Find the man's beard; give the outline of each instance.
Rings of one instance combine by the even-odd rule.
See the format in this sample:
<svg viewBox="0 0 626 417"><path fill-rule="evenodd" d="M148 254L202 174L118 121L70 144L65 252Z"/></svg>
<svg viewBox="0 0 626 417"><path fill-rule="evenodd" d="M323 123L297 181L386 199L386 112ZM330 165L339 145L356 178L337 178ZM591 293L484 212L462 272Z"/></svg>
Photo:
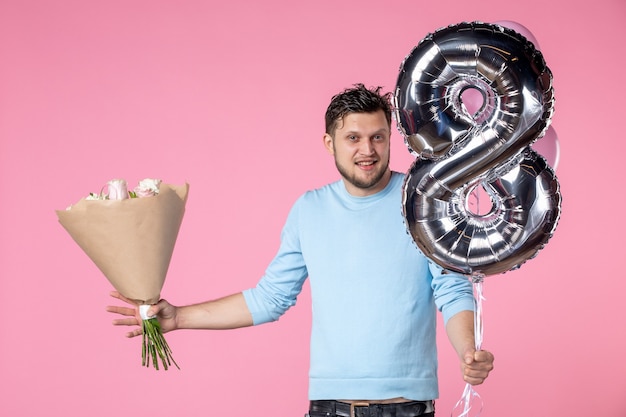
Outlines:
<svg viewBox="0 0 626 417"><path fill-rule="evenodd" d="M335 158L335 164L337 169L343 178L351 184L356 187L360 189L366 190L371 188L378 184L381 181L389 167L389 160L387 160L384 166L377 172L375 176L367 178L368 179L364 180L357 178L357 175L349 174L345 168L337 161L337 158Z"/></svg>

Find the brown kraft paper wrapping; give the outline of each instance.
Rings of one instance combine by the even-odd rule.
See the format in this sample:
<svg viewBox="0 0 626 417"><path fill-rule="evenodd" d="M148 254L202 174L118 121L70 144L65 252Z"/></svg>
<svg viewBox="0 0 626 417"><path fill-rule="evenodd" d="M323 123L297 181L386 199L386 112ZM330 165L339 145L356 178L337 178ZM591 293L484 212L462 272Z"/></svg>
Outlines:
<svg viewBox="0 0 626 417"><path fill-rule="evenodd" d="M121 200L88 200L82 199L68 210L57 210L58 220L74 240L97 266L119 293L139 304L155 304L159 299L183 217L189 188L188 184L181 186L161 184L159 194L154 196Z"/></svg>

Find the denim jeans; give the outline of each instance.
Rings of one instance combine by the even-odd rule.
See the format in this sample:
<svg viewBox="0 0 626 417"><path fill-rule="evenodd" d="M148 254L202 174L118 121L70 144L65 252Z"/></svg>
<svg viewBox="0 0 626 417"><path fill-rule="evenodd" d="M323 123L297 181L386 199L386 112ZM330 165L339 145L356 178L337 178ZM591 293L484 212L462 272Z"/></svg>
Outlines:
<svg viewBox="0 0 626 417"><path fill-rule="evenodd" d="M327 413L325 412L310 412L306 414L305 413L305 417L336 417L336 415ZM434 417L436 413L432 412L425 414L415 415L415 417Z"/></svg>
<svg viewBox="0 0 626 417"><path fill-rule="evenodd" d="M351 404L344 402L329 400L310 401L309 411L304 417L434 417L435 413L433 401L424 402L417 401L402 403L388 403L384 404L380 403L362 404Z"/></svg>

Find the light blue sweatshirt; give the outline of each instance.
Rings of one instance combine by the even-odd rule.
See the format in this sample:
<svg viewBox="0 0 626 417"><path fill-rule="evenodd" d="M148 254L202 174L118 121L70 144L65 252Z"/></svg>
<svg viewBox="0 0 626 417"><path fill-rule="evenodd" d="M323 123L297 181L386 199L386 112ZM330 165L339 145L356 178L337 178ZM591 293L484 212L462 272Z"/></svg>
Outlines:
<svg viewBox="0 0 626 417"><path fill-rule="evenodd" d="M403 175L394 172L387 187L377 194L365 197L354 197L347 192L341 180L313 191L306 192L292 207L282 233L279 251L255 288L243 292L255 324L277 320L289 307L293 306L306 278L310 279L312 299L312 323L309 384L309 399L366 399L371 400L401 397L416 400L429 400L438 398L436 335L436 307L441 311L445 322L456 313L475 308L471 282L464 275L445 274L419 251L407 231L401 209Z"/></svg>

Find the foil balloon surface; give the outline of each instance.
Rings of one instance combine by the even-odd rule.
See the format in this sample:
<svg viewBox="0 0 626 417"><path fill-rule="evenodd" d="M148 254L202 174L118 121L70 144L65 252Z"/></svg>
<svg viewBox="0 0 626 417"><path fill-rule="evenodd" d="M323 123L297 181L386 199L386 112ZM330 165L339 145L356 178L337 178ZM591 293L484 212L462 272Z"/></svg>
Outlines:
<svg viewBox="0 0 626 417"><path fill-rule="evenodd" d="M532 144L532 149L537 152L545 158L554 171L557 171L560 159L560 145L558 140L558 136L554 127L550 124L544 136L540 138Z"/></svg>
<svg viewBox="0 0 626 417"><path fill-rule="evenodd" d="M472 22L449 26L429 34L407 56L401 66L394 94L394 110L397 123L407 146L416 159L404 181L403 210L409 233L423 253L445 269L474 276L492 275L514 269L537 254L553 234L560 216L561 197L557 178L547 161L530 147L548 130L554 108L552 75L541 54L531 42L514 30L495 24ZM488 203L481 208L471 206L470 198L478 189L487 197ZM483 98L478 106L466 106L462 100L469 89Z"/></svg>

